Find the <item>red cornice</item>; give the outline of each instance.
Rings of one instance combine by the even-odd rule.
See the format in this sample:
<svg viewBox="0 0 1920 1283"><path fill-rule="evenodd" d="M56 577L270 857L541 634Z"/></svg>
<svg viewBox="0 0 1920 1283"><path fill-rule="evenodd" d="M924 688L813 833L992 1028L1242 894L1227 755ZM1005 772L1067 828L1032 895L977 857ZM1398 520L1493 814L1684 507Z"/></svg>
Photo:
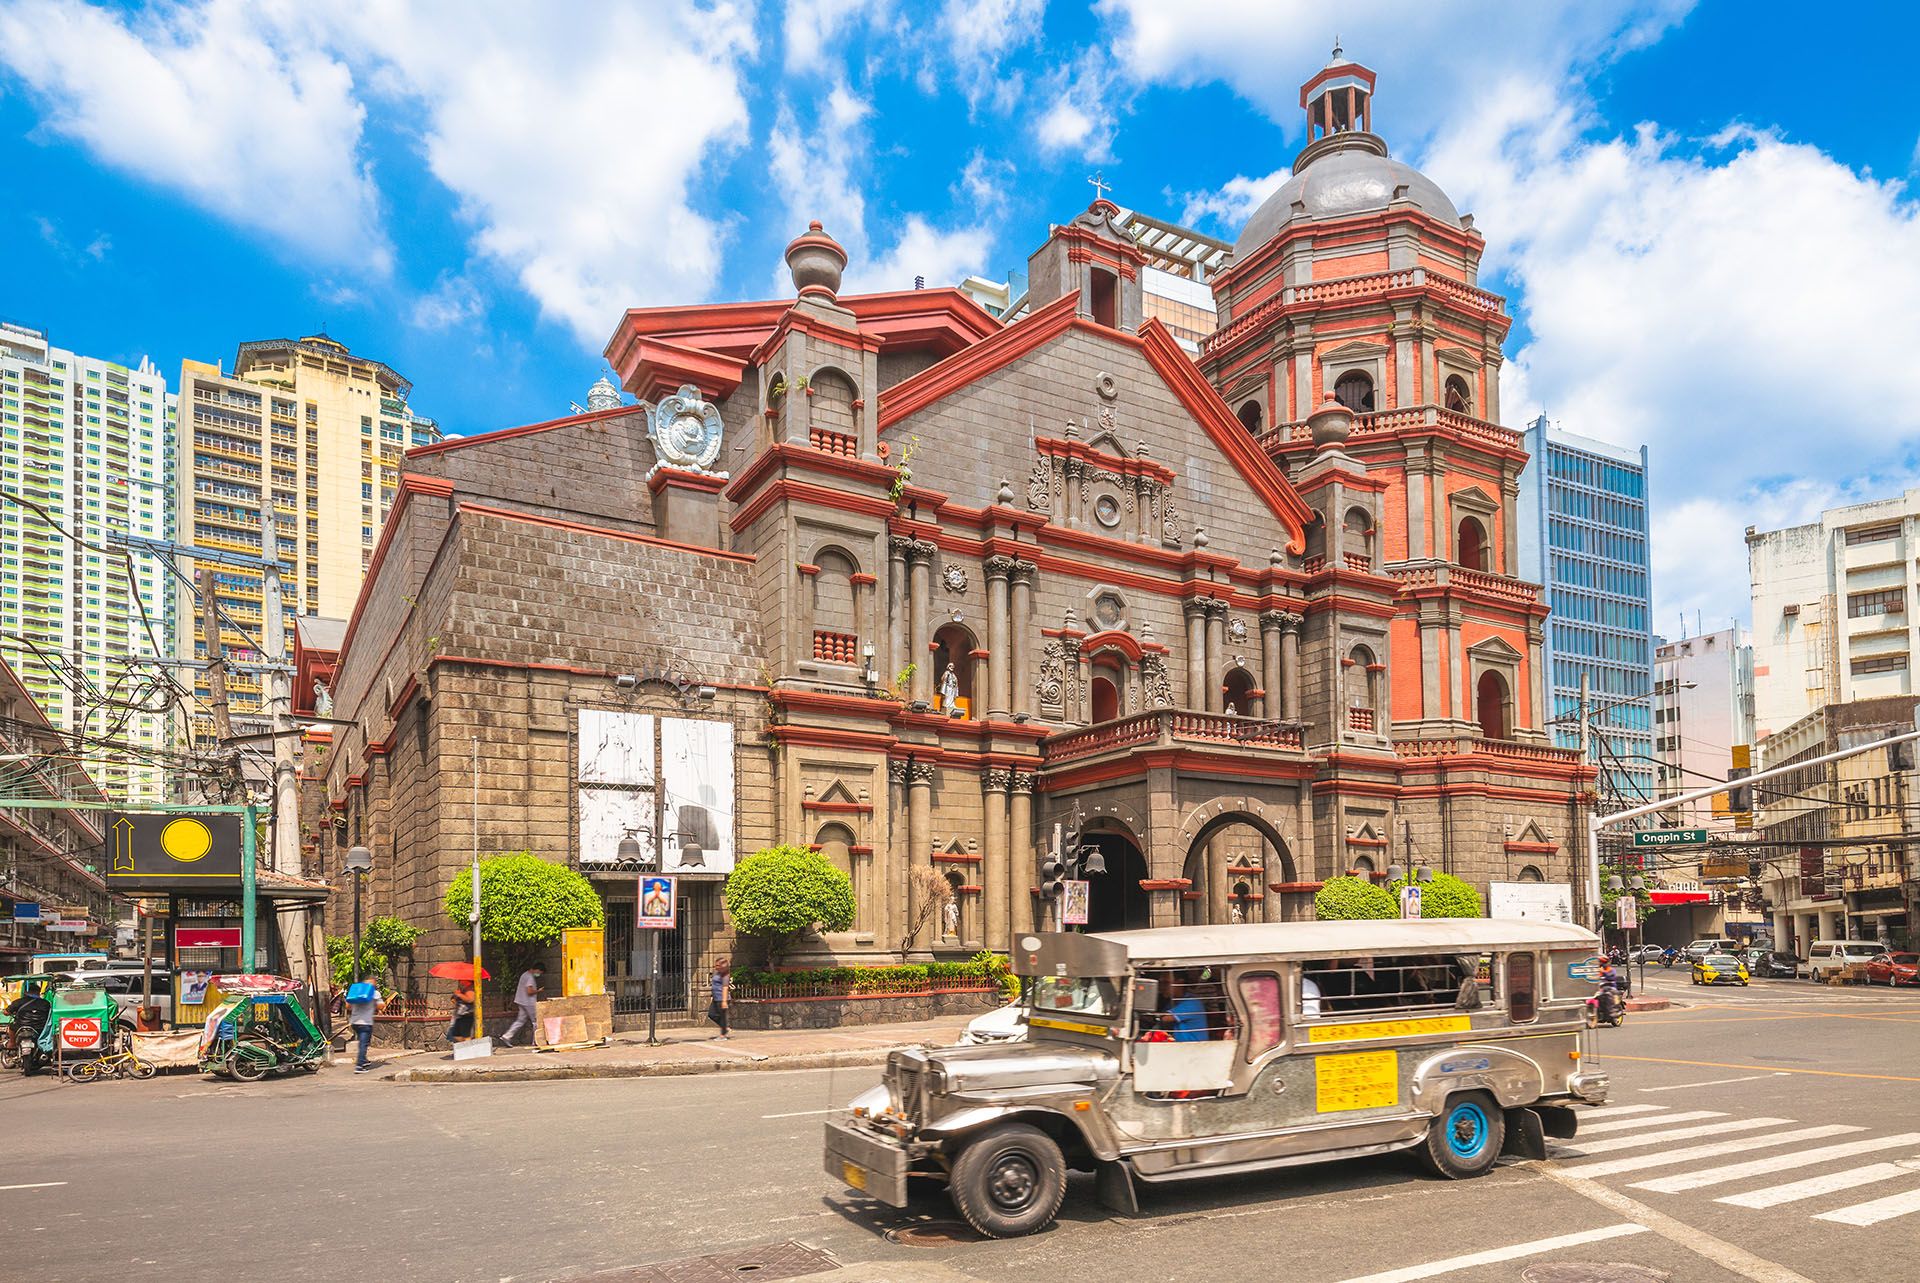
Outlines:
<svg viewBox="0 0 1920 1283"><path fill-rule="evenodd" d="M789 333L798 333L834 346L877 352L883 344L879 335L835 325L815 314L801 310L797 305L786 313L765 340L751 354L748 361L757 367L766 364L771 353ZM799 371L798 375L810 375L810 369Z"/></svg>
<svg viewBox="0 0 1920 1283"><path fill-rule="evenodd" d="M653 470L647 481L648 490L656 495L667 486L691 491L700 491L717 495L727 486L727 478L704 473L698 473L661 465Z"/></svg>
<svg viewBox="0 0 1920 1283"><path fill-rule="evenodd" d="M735 508L729 519L729 527L737 532L745 529L777 503L783 500L814 503L825 507L872 517L887 517L896 510L891 499L850 494L843 490L782 477L773 481L758 493L751 502Z"/></svg>
<svg viewBox="0 0 1920 1283"><path fill-rule="evenodd" d="M1157 317L1141 327L1140 338L1147 359L1221 451L1289 530L1288 550L1296 554L1304 553L1306 528L1314 514L1258 445Z"/></svg>
<svg viewBox="0 0 1920 1283"><path fill-rule="evenodd" d="M623 405L618 407L461 437L447 439L440 442L412 448L405 452L405 459L421 458L478 445L487 445L521 436L643 413L641 406Z"/></svg>
<svg viewBox="0 0 1920 1283"><path fill-rule="evenodd" d="M863 460L834 455L792 442L779 442L767 446L727 485L726 496L736 505L743 503L779 468L806 470L850 480L868 482L884 490L891 487L896 474L893 468Z"/></svg>
<svg viewBox="0 0 1920 1283"><path fill-rule="evenodd" d="M621 347L619 359L613 362L624 389L649 402L676 391L681 385L692 384L703 396L716 400L730 396L740 385L748 367L746 361L698 347L638 335Z"/></svg>
<svg viewBox="0 0 1920 1283"><path fill-rule="evenodd" d="M989 337L882 391L878 427L883 432L895 424L1012 362L1067 330L1075 318L1078 294L1066 294Z"/></svg>
<svg viewBox="0 0 1920 1283"><path fill-rule="evenodd" d="M871 814L875 808L870 803L850 802L832 802L803 799L802 806L804 810L826 814Z"/></svg>
<svg viewBox="0 0 1920 1283"><path fill-rule="evenodd" d="M1503 848L1506 852L1517 854L1553 854L1558 852L1560 848L1557 844L1553 843L1518 841L1506 841Z"/></svg>

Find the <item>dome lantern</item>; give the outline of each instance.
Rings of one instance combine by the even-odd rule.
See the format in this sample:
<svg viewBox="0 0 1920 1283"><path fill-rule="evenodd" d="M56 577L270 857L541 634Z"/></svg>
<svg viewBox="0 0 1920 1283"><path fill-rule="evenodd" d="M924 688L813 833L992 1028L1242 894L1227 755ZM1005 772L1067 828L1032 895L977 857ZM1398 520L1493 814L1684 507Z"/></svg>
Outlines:
<svg viewBox="0 0 1920 1283"><path fill-rule="evenodd" d="M1371 133L1371 102L1376 80L1376 73L1362 65L1348 60L1336 39L1330 62L1301 88L1300 103L1308 115L1308 142L1340 132Z"/></svg>

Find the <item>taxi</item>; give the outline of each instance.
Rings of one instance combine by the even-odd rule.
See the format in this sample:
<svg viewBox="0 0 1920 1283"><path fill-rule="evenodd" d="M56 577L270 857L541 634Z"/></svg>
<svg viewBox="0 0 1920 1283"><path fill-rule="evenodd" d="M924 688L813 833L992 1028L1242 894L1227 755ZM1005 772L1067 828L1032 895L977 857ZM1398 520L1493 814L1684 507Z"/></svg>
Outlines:
<svg viewBox="0 0 1920 1283"><path fill-rule="evenodd" d="M1692 967L1692 983L1696 985L1731 984L1747 986L1750 978L1747 968L1739 958L1731 954L1716 952L1706 954L1696 959Z"/></svg>

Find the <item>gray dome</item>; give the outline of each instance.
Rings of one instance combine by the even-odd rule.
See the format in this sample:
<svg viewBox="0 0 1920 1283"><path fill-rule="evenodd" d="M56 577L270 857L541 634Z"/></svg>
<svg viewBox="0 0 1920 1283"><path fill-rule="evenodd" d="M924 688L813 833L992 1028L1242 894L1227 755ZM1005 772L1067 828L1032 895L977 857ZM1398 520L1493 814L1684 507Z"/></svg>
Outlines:
<svg viewBox="0 0 1920 1283"><path fill-rule="evenodd" d="M1324 219L1386 208L1396 188L1405 185L1410 203L1430 216L1458 227L1460 214L1445 193L1422 173L1388 156L1377 138L1359 133L1341 133L1314 146L1336 145L1315 155L1303 152L1304 167L1296 160L1297 172L1259 207L1243 229L1234 246L1234 258L1239 262L1277 235L1293 215L1293 202L1303 201L1308 218Z"/></svg>

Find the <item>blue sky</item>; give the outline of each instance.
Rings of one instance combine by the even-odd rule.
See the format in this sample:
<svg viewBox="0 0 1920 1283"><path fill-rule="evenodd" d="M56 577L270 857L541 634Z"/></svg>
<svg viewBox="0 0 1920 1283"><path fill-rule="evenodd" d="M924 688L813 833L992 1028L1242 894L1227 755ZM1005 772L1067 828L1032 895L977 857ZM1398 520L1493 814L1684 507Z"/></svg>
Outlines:
<svg viewBox="0 0 1920 1283"><path fill-rule="evenodd" d="M1099 169L1121 203L1230 237L1301 145L1296 87L1327 58L1329 6L1302 0L800 0L790 3L507 4L170 0L124 8L61 0L11 0L0 8L1 317L47 328L60 345L129 361L149 353L173 379L183 357L229 360L240 340L326 330L413 379L417 407L465 433L563 414L600 372L599 352L625 306L771 295L781 283L780 248L814 216L852 250L855 286L885 288L1019 270L1048 223L1084 207ZM1544 409L1571 430L1655 450L1657 622L1698 610L1709 624L1744 610L1744 526L1803 520L1822 505L1915 484L1920 407L1904 376L1920 343L1920 218L1911 194L1920 130L1904 59L1920 28L1909 4L1852 5L1827 29L1808 27L1806 6L1743 0L1377 0L1339 13L1345 49L1382 75L1374 120L1399 155L1428 170L1489 238L1486 283L1510 295L1518 322L1509 345L1504 411L1511 423Z"/></svg>

